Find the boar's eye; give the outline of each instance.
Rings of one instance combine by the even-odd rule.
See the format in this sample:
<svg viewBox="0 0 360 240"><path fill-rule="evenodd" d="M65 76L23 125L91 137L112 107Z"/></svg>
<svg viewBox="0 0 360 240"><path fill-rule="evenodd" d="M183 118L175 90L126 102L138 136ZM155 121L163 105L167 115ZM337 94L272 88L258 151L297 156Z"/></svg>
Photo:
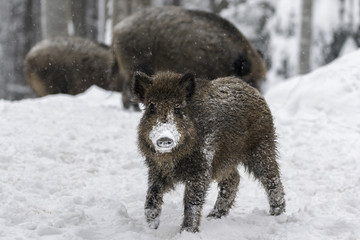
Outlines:
<svg viewBox="0 0 360 240"><path fill-rule="evenodd" d="M174 109L174 113L176 114L180 114L181 112L181 110L180 105L176 105Z"/></svg>
<svg viewBox="0 0 360 240"><path fill-rule="evenodd" d="M155 114L156 113L156 109L155 104L151 103L150 102L148 109L149 107L149 111L151 114Z"/></svg>

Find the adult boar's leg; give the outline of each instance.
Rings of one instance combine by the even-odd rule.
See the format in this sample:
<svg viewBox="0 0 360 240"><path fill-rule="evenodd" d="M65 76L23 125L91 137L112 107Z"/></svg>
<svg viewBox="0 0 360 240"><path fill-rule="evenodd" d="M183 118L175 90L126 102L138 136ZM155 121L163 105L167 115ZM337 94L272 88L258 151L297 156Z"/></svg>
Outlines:
<svg viewBox="0 0 360 240"><path fill-rule="evenodd" d="M122 93L122 101L124 109L130 109L132 106L135 111L140 111L139 104L134 102L133 101L133 96L129 81L125 81L123 82Z"/></svg>
<svg viewBox="0 0 360 240"><path fill-rule="evenodd" d="M202 172L194 176L190 179L186 181L185 189L184 202L184 217L181 231L185 230L189 232L198 232L200 223L201 215L202 208L205 200L206 193L208 189L210 183L209 172Z"/></svg>
<svg viewBox="0 0 360 240"><path fill-rule="evenodd" d="M240 180L240 176L237 168L234 168L232 172L226 177L219 182L218 185L219 190L217 199L213 209L209 214L207 217L210 218L220 218L227 215L234 202L238 188Z"/></svg>

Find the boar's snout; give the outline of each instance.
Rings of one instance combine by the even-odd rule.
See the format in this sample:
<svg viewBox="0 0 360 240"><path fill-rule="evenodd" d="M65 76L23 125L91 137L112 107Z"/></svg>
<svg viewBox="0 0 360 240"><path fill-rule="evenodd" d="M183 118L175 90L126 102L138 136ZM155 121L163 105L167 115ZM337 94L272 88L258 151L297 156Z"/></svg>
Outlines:
<svg viewBox="0 0 360 240"><path fill-rule="evenodd" d="M176 124L172 116L171 115L166 123L164 123L158 120L156 124L152 128L149 134L149 139L152 143L155 148L156 151L161 153L170 152L177 146L180 140L181 135L176 126Z"/></svg>
<svg viewBox="0 0 360 240"><path fill-rule="evenodd" d="M163 138L158 139L156 143L158 147L163 148L169 148L173 147L174 143L175 142L171 139L167 137L163 137Z"/></svg>

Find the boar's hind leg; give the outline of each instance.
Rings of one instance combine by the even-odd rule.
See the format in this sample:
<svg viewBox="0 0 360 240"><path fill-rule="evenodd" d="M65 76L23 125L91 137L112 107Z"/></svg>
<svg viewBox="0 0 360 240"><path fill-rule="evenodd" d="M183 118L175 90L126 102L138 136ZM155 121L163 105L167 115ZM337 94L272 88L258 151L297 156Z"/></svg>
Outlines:
<svg viewBox="0 0 360 240"><path fill-rule="evenodd" d="M266 190L270 207L270 214L273 215L279 215L285 212L285 203L283 187L279 176L274 176L276 177L266 177L260 180L262 184Z"/></svg>
<svg viewBox="0 0 360 240"><path fill-rule="evenodd" d="M220 218L227 215L234 202L238 188L240 180L240 176L238 172L237 168L234 168L232 172L226 177L218 183L219 190L217 200L212 211L211 211L207 217L210 218Z"/></svg>
<svg viewBox="0 0 360 240"><path fill-rule="evenodd" d="M285 206L284 191L280 176L278 165L276 161L276 153L273 147L269 147L268 142L263 142L263 144L259 144L248 156L245 166L248 170L254 174L255 178L259 180L264 187L266 191L270 207L270 215L279 215L285 211Z"/></svg>

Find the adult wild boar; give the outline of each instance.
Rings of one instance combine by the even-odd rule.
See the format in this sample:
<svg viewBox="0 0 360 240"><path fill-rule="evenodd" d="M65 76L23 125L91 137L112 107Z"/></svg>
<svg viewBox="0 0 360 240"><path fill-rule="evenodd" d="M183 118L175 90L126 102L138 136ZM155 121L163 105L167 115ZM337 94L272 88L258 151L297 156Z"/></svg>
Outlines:
<svg viewBox="0 0 360 240"><path fill-rule="evenodd" d="M115 59L110 47L77 37L56 37L44 40L35 45L29 52L26 57L24 63L24 71L26 80L35 92L37 96L44 96L50 94L63 93L75 95L84 91L94 84L108 90L121 91L122 87L122 77L119 72Z"/></svg>
<svg viewBox="0 0 360 240"><path fill-rule="evenodd" d="M125 80L123 90L123 103L125 108L130 108L132 96L130 88L132 76L135 71L142 71L150 76L158 71L171 71L181 73L192 71L199 77L211 80L220 77L233 75L238 76L258 89L266 74L266 69L262 58L249 42L235 26L228 21L215 14L196 10L188 10L178 7L161 7L150 9L146 9L126 18L114 27L112 45L119 67L123 72Z"/></svg>
<svg viewBox="0 0 360 240"><path fill-rule="evenodd" d="M271 112L264 99L256 89L234 77L221 78L211 81L195 79L193 75L188 73L183 75L169 72L160 72L150 77L143 73L134 74L133 88L134 94L146 107L138 128L138 142L140 150L145 157L148 170L148 188L145 206L145 215L150 227L157 228L159 224L163 194L172 189L176 183L185 183L184 206L184 217L182 225L182 230L197 232L199 228L202 207L210 182L216 179L219 187L218 197L213 209L207 217L220 218L227 215L234 202L240 178L237 166L241 164L259 180L267 193L271 215L279 215L285 211L284 193L277 162L276 139Z"/></svg>

